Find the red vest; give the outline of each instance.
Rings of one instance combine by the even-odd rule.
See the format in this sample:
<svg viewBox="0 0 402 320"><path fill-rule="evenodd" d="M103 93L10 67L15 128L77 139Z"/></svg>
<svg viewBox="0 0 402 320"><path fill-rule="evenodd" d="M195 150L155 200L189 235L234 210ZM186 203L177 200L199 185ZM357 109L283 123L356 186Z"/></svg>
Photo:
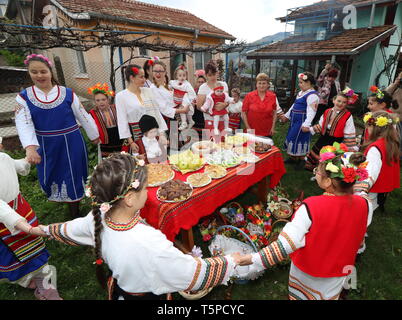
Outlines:
<svg viewBox="0 0 402 320"><path fill-rule="evenodd" d="M101 144L107 144L109 143L109 139L108 137L106 124L100 112L100 111L95 108L89 111L89 112L95 121L96 124L98 129L100 141L101 141ZM110 105L111 111L112 109L112 114L117 124L117 116L116 109L115 105Z"/></svg>
<svg viewBox="0 0 402 320"><path fill-rule="evenodd" d="M351 114L350 112L344 110L344 111L339 112L339 113L335 118L332 124L329 135L337 138L341 138L344 137L344 129L349 118L350 118ZM329 119L332 112L336 112L332 109L327 109L324 114L323 117L322 135L325 135L327 128Z"/></svg>
<svg viewBox="0 0 402 320"><path fill-rule="evenodd" d="M352 195L342 196L327 196L326 195L307 198L304 203L307 207L312 224L309 231L305 237L305 247L299 249L290 255L293 263L301 270L311 276L325 278L346 276L349 272L347 266L354 266L357 252L363 240L367 228L368 208L368 204L366 200L361 197Z"/></svg>
<svg viewBox="0 0 402 320"><path fill-rule="evenodd" d="M366 157L371 147L376 147L380 151L381 155L382 165L380 173L376 182L370 190L371 193L386 193L391 192L396 189L400 188L400 163L399 158L397 162L393 161L389 166L386 159L387 150L386 147L386 142L383 137L370 145L365 151Z"/></svg>

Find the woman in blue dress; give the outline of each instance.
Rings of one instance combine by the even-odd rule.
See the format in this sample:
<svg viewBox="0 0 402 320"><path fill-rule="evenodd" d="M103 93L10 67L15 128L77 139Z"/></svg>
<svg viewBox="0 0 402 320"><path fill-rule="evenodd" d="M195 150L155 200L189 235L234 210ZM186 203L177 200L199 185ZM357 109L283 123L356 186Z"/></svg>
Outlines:
<svg viewBox="0 0 402 320"><path fill-rule="evenodd" d="M314 88L316 82L314 76L310 73L306 72L298 75L299 82L299 86L301 90L298 94L294 104L284 116L290 121L290 125L284 147L290 158L284 163L296 163L298 168L304 168L304 160L310 149L310 142L311 138L310 127L317 111L319 100L318 92Z"/></svg>
<svg viewBox="0 0 402 320"><path fill-rule="evenodd" d="M50 201L68 203L70 214L74 217L79 216L79 202L84 196L85 183L88 175L87 149L79 126L83 127L92 143L97 144L99 140L99 134L93 118L85 111L78 98L71 89L57 85L52 74L52 65L48 58L34 54L29 56L25 62L34 85L22 91L16 98L18 105L16 111L16 125L21 143L26 152L27 160L32 164L37 164L38 177L41 187Z"/></svg>

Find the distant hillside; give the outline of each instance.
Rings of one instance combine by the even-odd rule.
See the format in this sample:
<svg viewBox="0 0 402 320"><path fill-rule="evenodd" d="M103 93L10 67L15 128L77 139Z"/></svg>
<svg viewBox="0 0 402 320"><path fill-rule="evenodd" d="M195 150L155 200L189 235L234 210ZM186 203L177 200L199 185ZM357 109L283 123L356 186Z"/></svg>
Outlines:
<svg viewBox="0 0 402 320"><path fill-rule="evenodd" d="M280 32L273 35L269 35L251 43L246 44L250 47L246 50L249 51L254 50L258 48L259 47L264 46L273 42L280 41L284 39L286 35L286 37L290 36L290 32ZM236 70L239 59L239 53L235 52L237 53L230 53L228 59L229 57L229 61L233 59L235 68ZM252 62L253 61L247 60L245 58L245 52L242 53L241 60L242 60L249 66L251 66Z"/></svg>

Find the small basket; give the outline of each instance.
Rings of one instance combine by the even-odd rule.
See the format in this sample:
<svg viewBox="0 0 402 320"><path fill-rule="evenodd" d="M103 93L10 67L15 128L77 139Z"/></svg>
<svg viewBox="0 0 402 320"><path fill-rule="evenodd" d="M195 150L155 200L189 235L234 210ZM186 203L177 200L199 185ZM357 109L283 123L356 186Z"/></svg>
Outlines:
<svg viewBox="0 0 402 320"><path fill-rule="evenodd" d="M280 198L279 197L278 202L280 206L280 209L273 212L272 213L276 219L280 220L283 219L289 219L293 214L292 202L285 198ZM279 214L279 212L282 208L282 210L286 210L289 212L286 214Z"/></svg>
<svg viewBox="0 0 402 320"><path fill-rule="evenodd" d="M284 219L278 219L271 225L272 229L271 235L270 235L269 239L269 243L271 243L275 242L278 238L280 233L276 232L274 232L275 225L282 222L286 223L290 222L288 220Z"/></svg>

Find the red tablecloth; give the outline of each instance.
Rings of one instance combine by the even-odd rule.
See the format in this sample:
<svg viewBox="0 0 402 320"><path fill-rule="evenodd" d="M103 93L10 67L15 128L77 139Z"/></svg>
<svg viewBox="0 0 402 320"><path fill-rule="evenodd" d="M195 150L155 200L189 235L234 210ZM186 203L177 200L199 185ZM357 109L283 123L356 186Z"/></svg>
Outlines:
<svg viewBox="0 0 402 320"><path fill-rule="evenodd" d="M220 206L235 198L245 192L248 188L257 183L267 176L271 176L270 183L270 188L275 187L286 172L281 152L277 147L273 147L271 151L265 154L258 154L261 160L255 164L245 164L228 170L228 174L223 179L213 180L208 186L201 188L194 188L193 193L189 200L178 203L164 203L159 201L156 196L157 187L148 189L148 199L144 207L141 211L141 215L149 224L163 232L171 242L181 230L179 229L189 230L196 225L201 218L210 215ZM185 181L189 175L194 174L194 172L184 175L176 171L175 179ZM198 171L203 172L204 168Z"/></svg>

